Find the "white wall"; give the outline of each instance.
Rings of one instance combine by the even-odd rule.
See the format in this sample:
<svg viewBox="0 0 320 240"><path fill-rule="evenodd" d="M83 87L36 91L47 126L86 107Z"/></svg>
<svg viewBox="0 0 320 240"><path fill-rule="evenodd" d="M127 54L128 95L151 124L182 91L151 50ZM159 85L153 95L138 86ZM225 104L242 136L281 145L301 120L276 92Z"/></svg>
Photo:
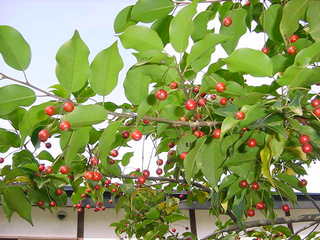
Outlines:
<svg viewBox="0 0 320 240"><path fill-rule="evenodd" d="M48 211L44 211L34 206L33 211L33 216L34 226L32 226L17 216L16 215L12 217L11 223L8 223L3 213L2 209L0 209L0 237L19 237L21 238L26 237L30 239L42 238L48 240L54 238L76 238L77 234L77 212L70 207L62 209L67 213L67 217L63 220L58 220L56 210L52 214ZM84 235L86 240L95 240L102 239L106 240L119 239L114 233L114 228L110 227L110 223L117 221L123 217L121 213L117 215L114 209L107 209L103 212L93 212L93 210L86 210L85 215ZM196 216L198 236L202 237L213 232L215 230L214 217L209 215L207 210L196 210ZM292 216L302 215L303 214L315 214L318 212L313 209L297 209L292 212ZM177 223L173 226L177 229L177 232L184 232L186 227L190 228L188 219ZM296 230L309 223L298 223L293 225ZM250 218L251 221L262 217L259 213L258 216L254 218ZM278 210L278 216L284 216L284 213ZM183 209L183 213L188 217L188 211ZM222 217L221 220L225 220L227 219ZM308 234L307 230L303 235Z"/></svg>

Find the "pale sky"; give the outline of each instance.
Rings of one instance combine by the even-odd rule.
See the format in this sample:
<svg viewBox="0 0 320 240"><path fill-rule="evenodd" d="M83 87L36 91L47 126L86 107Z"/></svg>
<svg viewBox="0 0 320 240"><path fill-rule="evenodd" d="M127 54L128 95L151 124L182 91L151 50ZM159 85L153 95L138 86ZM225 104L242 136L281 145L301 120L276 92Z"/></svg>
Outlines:
<svg viewBox="0 0 320 240"><path fill-rule="evenodd" d="M34 85L45 89L52 85L57 83L55 75L55 56L58 49L62 44L71 38L75 29L79 30L81 36L88 46L90 50L90 60L92 60L97 53L109 46L118 39L113 30L113 22L118 12L125 7L136 2L132 0L36 0L0 0L0 24L12 26L20 31L30 45L32 50L32 59L31 64L26 72L29 79ZM264 42L263 34L248 34L243 37L239 43L238 48L247 47L258 49L262 49ZM135 58L131 55L129 50L120 49L120 53L126 65L120 74L119 83L123 82L125 74L129 67L135 63ZM309 192L318 192L318 185L317 181L318 169L318 165L311 167L309 171L310 175L307 179L309 183L308 188ZM106 97L106 101L112 101L116 103L121 103L126 101L121 83L111 94ZM23 75L19 72L14 70L7 66L0 56L0 71L8 75L23 80ZM133 163L128 167L141 167L141 144L130 144L137 149ZM213 60L227 56L219 46L211 59ZM269 83L268 79L249 78L249 83L256 85L263 83ZM147 142L145 151L146 155L146 161L147 163L151 152L151 146ZM60 147L56 146L49 150L54 154L58 153ZM150 166L152 176L155 170L155 163ZM9 82L1 81L0 86L6 85ZM167 51L173 55L171 48L167 46ZM202 3L199 9L203 9L207 6ZM126 153L122 149L121 154ZM0 121L3 128L3 122Z"/></svg>

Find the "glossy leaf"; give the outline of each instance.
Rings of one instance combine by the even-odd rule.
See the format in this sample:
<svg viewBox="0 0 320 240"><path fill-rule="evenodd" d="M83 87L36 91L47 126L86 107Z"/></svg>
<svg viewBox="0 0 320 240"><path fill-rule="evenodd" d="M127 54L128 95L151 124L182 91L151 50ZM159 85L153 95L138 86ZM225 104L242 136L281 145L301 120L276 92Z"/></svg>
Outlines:
<svg viewBox="0 0 320 240"><path fill-rule="evenodd" d="M70 122L72 128L75 128L89 126L95 124L101 123L107 119L107 112L103 107L99 105L94 104L92 105L85 105L77 106L73 112L64 115L63 120L66 120Z"/></svg>
<svg viewBox="0 0 320 240"><path fill-rule="evenodd" d="M22 106L29 106L35 102L36 98L34 91L26 87L19 85L14 84L3 87L0 88L0 115L5 115L10 113L14 111L17 107Z"/></svg>
<svg viewBox="0 0 320 240"><path fill-rule="evenodd" d="M112 92L112 90L116 87L118 80L119 73L123 67L123 62L118 49L117 42L116 42L108 48L104 50L97 55L93 61L91 65L91 73L89 81L94 92L98 94L103 96L107 95Z"/></svg>
<svg viewBox="0 0 320 240"><path fill-rule="evenodd" d="M307 21L309 22L310 26L310 34L315 41L320 41L320 31L319 18L320 6L320 2L316 0L310 0L309 3L307 13Z"/></svg>
<svg viewBox="0 0 320 240"><path fill-rule="evenodd" d="M61 46L58 51L56 57L57 64L56 69L56 75L60 83L67 91L71 92L75 92L81 89L85 84L89 76L90 70L88 58L90 52L86 44L82 40L78 31L75 32L72 38Z"/></svg>
<svg viewBox="0 0 320 240"><path fill-rule="evenodd" d="M168 0L156 0L158 1L150 0L139 0L134 6L132 10L131 16L134 20L143 22L147 23L152 22L155 20L162 18L169 14L173 9L174 8L174 4L172 1Z"/></svg>
<svg viewBox="0 0 320 240"><path fill-rule="evenodd" d="M273 66L272 62L268 56L260 51L252 49L247 48L243 48L235 51L224 61L228 64L228 69L233 72L241 72L249 74L253 76L259 77L268 76L272 76L273 72Z"/></svg>
<svg viewBox="0 0 320 240"><path fill-rule="evenodd" d="M268 8L262 16L262 24L264 28L270 39L272 39L274 41L278 41L278 42L282 41L282 37L279 28L282 16L282 6L279 4L274 4Z"/></svg>
<svg viewBox="0 0 320 240"><path fill-rule="evenodd" d="M193 40L194 41L196 42L204 38L210 31L209 29L208 31L208 22L214 18L215 16L215 12L213 11L207 10L202 12L201 12L195 17L193 21L194 25L194 30L191 36Z"/></svg>
<svg viewBox="0 0 320 240"><path fill-rule="evenodd" d="M21 34L17 30L10 26L0 25L0 53L6 63L11 67L17 70L21 71L26 70L30 63L31 59L31 50L29 45Z"/></svg>
<svg viewBox="0 0 320 240"><path fill-rule="evenodd" d="M101 160L106 158L111 150L112 150L113 143L116 139L116 132L118 131L119 127L121 124L121 122L113 122L106 128L105 129L101 136L99 140L98 152L98 156Z"/></svg>
<svg viewBox="0 0 320 240"><path fill-rule="evenodd" d="M124 31L125 31L126 28L132 25L136 24L136 21L132 20L131 18L131 14L133 6L128 6L120 11L116 17L114 23L114 30L116 33L120 33Z"/></svg>
<svg viewBox="0 0 320 240"><path fill-rule="evenodd" d="M153 30L149 28L142 26L129 26L125 31L120 37L122 45L126 48L130 48L134 49L138 51L157 50L161 50L163 49L163 45L162 41L157 33Z"/></svg>
<svg viewBox="0 0 320 240"><path fill-rule="evenodd" d="M227 132L237 125L239 122L240 121L234 118L236 117L232 116L228 116L223 120L221 128L221 134L222 136Z"/></svg>
<svg viewBox="0 0 320 240"><path fill-rule="evenodd" d="M299 20L302 19L305 14L305 12L307 8L309 0L293 0L288 2L287 2L283 9L283 13L280 25L280 30L282 34L283 38L283 39L287 41L290 36L298 29L299 25Z"/></svg>
<svg viewBox="0 0 320 240"><path fill-rule="evenodd" d="M190 4L179 11L178 13L171 22L169 30L170 40L170 42L175 50L178 52L184 52L188 46L189 38L191 35L193 31L194 27L194 25L192 21L192 17L196 14L196 4L192 3L194 4Z"/></svg>
<svg viewBox="0 0 320 240"><path fill-rule="evenodd" d="M294 87L310 87L310 85L314 84L319 82L320 74L320 73L319 69L310 69L301 67L293 66L288 67L282 76L282 77L277 80L278 83L282 86L289 85L287 86Z"/></svg>
<svg viewBox="0 0 320 240"><path fill-rule="evenodd" d="M157 32L163 43L163 45L165 45L170 42L169 37L169 29L171 22L173 18L173 16L171 15L169 15L156 21L152 24L151 28Z"/></svg>
<svg viewBox="0 0 320 240"><path fill-rule="evenodd" d="M220 34L229 36L232 38L231 39L224 43L222 45L225 51L229 54L231 54L236 47L241 36L247 32L246 21L245 23L247 11L241 8L239 9L235 9L230 11L225 15L232 18L233 22L230 26L226 27L225 26L221 26L220 30Z"/></svg>
<svg viewBox="0 0 320 240"><path fill-rule="evenodd" d="M319 61L320 57L320 42L316 42L310 46L306 48L305 48L298 53L295 59L295 65L300 66L305 66L316 61Z"/></svg>

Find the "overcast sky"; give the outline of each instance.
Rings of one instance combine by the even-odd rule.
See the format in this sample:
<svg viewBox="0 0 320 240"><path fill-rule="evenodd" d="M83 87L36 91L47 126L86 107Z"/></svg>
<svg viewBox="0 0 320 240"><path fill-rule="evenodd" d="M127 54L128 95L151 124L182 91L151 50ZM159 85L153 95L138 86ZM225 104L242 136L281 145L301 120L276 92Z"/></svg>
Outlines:
<svg viewBox="0 0 320 240"><path fill-rule="evenodd" d="M91 61L97 53L110 45L118 39L113 30L113 22L115 17L120 10L127 6L136 3L133 0L42 0L0 0L0 24L12 26L20 31L31 46L32 52L32 59L30 67L26 71L29 79L33 84L45 89L57 82L55 75L55 56L58 49L63 43L70 39L75 29L79 30L81 36L88 46L91 52L90 57ZM261 49L264 43L262 34L248 34L240 40L238 47L248 47L257 49ZM122 83L127 69L135 62L135 58L131 55L129 51L121 48L120 51L125 63L125 69L121 72L119 81ZM317 175L318 169L318 165L312 167L309 171L310 173L308 189L311 192L319 192ZM112 101L119 103L126 101L121 83L106 99L106 101ZM0 57L0 71L16 78L22 79L22 74L8 67ZM141 166L141 145L135 145L137 153L133 165ZM212 59L216 59L225 56L224 51L218 47ZM266 80L250 78L250 83L256 85L266 82ZM145 153L149 156L151 148L147 148ZM51 150L58 152L58 148L55 147ZM1 82L0 86L4 86L7 82ZM203 3L200 8L206 7ZM166 49L171 53L170 48ZM154 163L151 169L155 168Z"/></svg>

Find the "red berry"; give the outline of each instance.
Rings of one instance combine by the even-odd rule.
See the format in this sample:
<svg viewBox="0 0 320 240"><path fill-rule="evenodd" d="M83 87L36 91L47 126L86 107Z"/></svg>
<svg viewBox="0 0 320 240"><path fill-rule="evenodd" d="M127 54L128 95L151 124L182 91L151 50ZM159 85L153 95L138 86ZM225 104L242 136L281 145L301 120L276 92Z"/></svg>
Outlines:
<svg viewBox="0 0 320 240"><path fill-rule="evenodd" d="M125 139L129 138L130 134L128 131L125 131L121 133L122 137Z"/></svg>
<svg viewBox="0 0 320 240"><path fill-rule="evenodd" d="M44 164L40 164L38 167L38 170L41 172L45 170L45 165Z"/></svg>
<svg viewBox="0 0 320 240"><path fill-rule="evenodd" d="M299 186L303 187L307 186L308 183L307 180L303 179L301 180L300 180L298 184L299 184Z"/></svg>
<svg viewBox="0 0 320 240"><path fill-rule="evenodd" d="M261 210L265 209L266 206L264 202L262 201L261 201L257 203L256 206L257 209Z"/></svg>
<svg viewBox="0 0 320 240"><path fill-rule="evenodd" d="M228 99L224 97L220 99L219 103L222 105L226 105L228 103Z"/></svg>
<svg viewBox="0 0 320 240"><path fill-rule="evenodd" d="M269 48L265 47L264 47L260 50L265 54L269 54L270 50Z"/></svg>
<svg viewBox="0 0 320 240"><path fill-rule="evenodd" d="M113 159L109 159L108 163L111 165L115 164L115 160Z"/></svg>
<svg viewBox="0 0 320 240"><path fill-rule="evenodd" d="M45 170L46 174L52 174L53 172L53 170L52 166L47 166Z"/></svg>
<svg viewBox="0 0 320 240"><path fill-rule="evenodd" d="M235 118L238 120L242 120L245 119L245 113L243 112L238 112L235 114Z"/></svg>
<svg viewBox="0 0 320 240"><path fill-rule="evenodd" d="M175 233L176 232L176 228L172 228L171 231L171 232Z"/></svg>
<svg viewBox="0 0 320 240"><path fill-rule="evenodd" d="M193 86L193 91L194 93L198 93L200 89L200 86L195 86L194 88Z"/></svg>
<svg viewBox="0 0 320 240"><path fill-rule="evenodd" d="M52 144L48 142L48 143L45 144L45 146L48 150L49 149L52 147Z"/></svg>
<svg viewBox="0 0 320 240"><path fill-rule="evenodd" d="M142 134L141 131L137 130L133 131L131 134L131 138L136 141L138 141L142 138Z"/></svg>
<svg viewBox="0 0 320 240"><path fill-rule="evenodd" d="M163 165L163 160L162 159L158 159L156 162L157 165L159 166Z"/></svg>
<svg viewBox="0 0 320 240"><path fill-rule="evenodd" d="M94 186L95 191L96 190L99 190L101 188L100 185L98 185Z"/></svg>
<svg viewBox="0 0 320 240"><path fill-rule="evenodd" d="M147 179L143 176L140 176L137 178L137 182L140 184L144 184L146 180Z"/></svg>
<svg viewBox="0 0 320 240"><path fill-rule="evenodd" d="M255 215L255 210L253 209L248 209L247 212L247 216L250 217L256 216Z"/></svg>
<svg viewBox="0 0 320 240"><path fill-rule="evenodd" d="M90 160L90 164L93 166L95 166L99 164L99 159L96 157L91 157Z"/></svg>
<svg viewBox="0 0 320 240"><path fill-rule="evenodd" d="M43 129L39 131L38 135L38 139L43 142L47 141L50 135L48 130L47 129Z"/></svg>
<svg viewBox="0 0 320 240"><path fill-rule="evenodd" d="M55 201L51 201L49 205L52 207L55 207L57 205Z"/></svg>
<svg viewBox="0 0 320 240"><path fill-rule="evenodd" d="M163 172L164 171L160 168L157 168L156 173L157 175L161 175Z"/></svg>
<svg viewBox="0 0 320 240"><path fill-rule="evenodd" d="M285 205L281 205L283 206L281 207L284 212L289 212L290 210L290 208L288 204L283 204Z"/></svg>
<svg viewBox="0 0 320 240"><path fill-rule="evenodd" d="M290 55L295 55L297 52L297 48L295 46L291 46L287 49L287 53Z"/></svg>
<svg viewBox="0 0 320 240"><path fill-rule="evenodd" d="M320 117L320 107L316 108L313 110L313 112L317 117Z"/></svg>
<svg viewBox="0 0 320 240"><path fill-rule="evenodd" d="M111 184L111 180L110 179L106 179L105 181L105 185L110 185Z"/></svg>
<svg viewBox="0 0 320 240"><path fill-rule="evenodd" d="M220 138L221 134L221 129L214 129L212 136L214 138Z"/></svg>
<svg viewBox="0 0 320 240"><path fill-rule="evenodd" d="M254 190L259 190L260 188L260 187L259 183L255 182L253 182L251 186L251 189Z"/></svg>
<svg viewBox="0 0 320 240"><path fill-rule="evenodd" d="M200 98L198 101L198 106L202 107L206 105L207 100L204 98Z"/></svg>
<svg viewBox="0 0 320 240"><path fill-rule="evenodd" d="M198 138L203 137L205 135L203 131L197 130L195 131L194 131L193 135L197 137Z"/></svg>
<svg viewBox="0 0 320 240"><path fill-rule="evenodd" d="M113 157L117 157L119 153L118 152L116 149L113 149L110 153L111 156Z"/></svg>
<svg viewBox="0 0 320 240"><path fill-rule="evenodd" d="M146 119L144 119L142 120L145 125L151 124L150 123L150 121Z"/></svg>
<svg viewBox="0 0 320 240"><path fill-rule="evenodd" d="M178 88L178 83L176 82L172 82L169 84L169 88L174 89Z"/></svg>
<svg viewBox="0 0 320 240"><path fill-rule="evenodd" d="M71 127L71 125L69 121L62 121L59 126L60 130L64 131L68 131Z"/></svg>
<svg viewBox="0 0 320 240"><path fill-rule="evenodd" d="M184 160L187 156L188 153L186 152L184 152L180 154L179 157L181 160Z"/></svg>
<svg viewBox="0 0 320 240"><path fill-rule="evenodd" d="M313 151L313 146L311 144L307 143L306 143L302 145L302 151L305 153L309 153Z"/></svg>
<svg viewBox="0 0 320 240"><path fill-rule="evenodd" d="M175 145L175 143L173 142L169 142L168 145L169 148L173 148Z"/></svg>
<svg viewBox="0 0 320 240"><path fill-rule="evenodd" d="M216 91L219 92L224 92L226 89L226 87L224 83L222 82L218 82L215 87Z"/></svg>
<svg viewBox="0 0 320 240"><path fill-rule="evenodd" d="M310 141L310 137L307 135L301 135L299 138L299 142L302 144L309 143Z"/></svg>
<svg viewBox="0 0 320 240"><path fill-rule="evenodd" d="M254 147L258 144L257 143L256 139L252 138L247 141L247 146L250 147Z"/></svg>
<svg viewBox="0 0 320 240"><path fill-rule="evenodd" d="M57 114L56 113L55 107L53 106L47 106L45 109L45 113L50 116Z"/></svg>
<svg viewBox="0 0 320 240"><path fill-rule="evenodd" d="M142 171L143 176L146 178L148 178L150 175L150 171L146 169Z"/></svg>
<svg viewBox="0 0 320 240"><path fill-rule="evenodd" d="M92 180L95 181L100 181L102 178L102 174L99 172L93 172L93 176Z"/></svg>
<svg viewBox="0 0 320 240"><path fill-rule="evenodd" d="M92 208L91 207L91 205L90 204L86 204L85 208L88 209Z"/></svg>
<svg viewBox="0 0 320 240"><path fill-rule="evenodd" d="M246 180L242 180L239 182L239 186L242 188L247 188L249 185L247 181Z"/></svg>
<svg viewBox="0 0 320 240"><path fill-rule="evenodd" d="M41 200L37 202L37 206L42 207L44 206L45 202Z"/></svg>
<svg viewBox="0 0 320 240"><path fill-rule="evenodd" d="M58 188L57 190L56 188L55 194L59 196L63 194L64 192L62 189Z"/></svg>
<svg viewBox="0 0 320 240"><path fill-rule="evenodd" d="M290 42L293 43L297 41L300 37L297 35L292 35L289 39Z"/></svg>
<svg viewBox="0 0 320 240"><path fill-rule="evenodd" d="M200 97L204 98L205 97L207 93L206 92L202 92L200 95Z"/></svg>
<svg viewBox="0 0 320 240"><path fill-rule="evenodd" d="M166 99L167 99L168 95L167 91L163 90L165 89L161 89L159 90L155 93L155 97L159 100L162 101Z"/></svg>
<svg viewBox="0 0 320 240"><path fill-rule="evenodd" d="M0 164L4 162L5 160L5 159L1 157L0 160Z"/></svg>
<svg viewBox="0 0 320 240"><path fill-rule="evenodd" d="M211 100L215 100L217 96L215 94L211 94L210 96Z"/></svg>
<svg viewBox="0 0 320 240"><path fill-rule="evenodd" d="M68 112L72 112L74 109L74 104L71 102L65 102L63 105L63 107L64 111Z"/></svg>
<svg viewBox="0 0 320 240"><path fill-rule="evenodd" d="M68 174L70 170L69 169L67 166L61 166L59 170L61 174Z"/></svg>
<svg viewBox="0 0 320 240"><path fill-rule="evenodd" d="M311 106L315 108L319 107L320 105L320 99L316 98L311 101Z"/></svg>
<svg viewBox="0 0 320 240"><path fill-rule="evenodd" d="M230 26L232 23L232 18L230 17L225 17L223 20L223 25L226 27Z"/></svg>
<svg viewBox="0 0 320 240"><path fill-rule="evenodd" d="M250 6L251 4L252 3L248 0L245 4L245 6Z"/></svg>
<svg viewBox="0 0 320 240"><path fill-rule="evenodd" d="M188 110L194 110L196 108L197 104L195 100L191 99L189 99L185 104L185 108Z"/></svg>
<svg viewBox="0 0 320 240"><path fill-rule="evenodd" d="M88 180L92 180L93 178L93 172L92 171L88 171L84 173L84 178L86 178Z"/></svg>

